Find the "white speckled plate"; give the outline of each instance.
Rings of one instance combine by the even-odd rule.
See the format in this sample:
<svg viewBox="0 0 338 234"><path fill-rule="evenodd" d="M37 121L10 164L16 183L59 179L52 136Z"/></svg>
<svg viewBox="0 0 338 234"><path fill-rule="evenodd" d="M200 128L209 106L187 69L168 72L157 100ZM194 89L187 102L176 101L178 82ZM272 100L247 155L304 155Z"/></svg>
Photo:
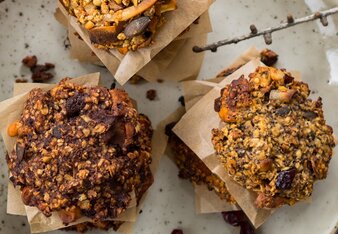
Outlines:
<svg viewBox="0 0 338 234"><path fill-rule="evenodd" d="M0 100L10 97L15 77L29 76L28 69L21 67L21 59L28 54L36 54L41 62L52 62L56 64L56 77L54 82L65 76L74 76L95 71L101 71L103 75L103 83L109 87L113 79L106 70L93 65L81 64L68 58L68 52L63 45L67 32L54 20L53 13L57 1L19 0L0 0ZM325 115L330 125L338 132L338 110L336 106L338 99L338 16L330 17L329 27L324 28L315 22L274 33L271 48L280 54L279 65L290 70L299 70L303 75L303 79L310 84L314 96L323 96ZM178 179L176 167L167 157L163 157L160 170L151 189L144 208L136 227L135 234L146 234L169 233L175 228L182 228L185 234L226 233L239 233L239 229L224 223L220 214L202 215L195 215L193 198L194 194L192 187L188 182ZM210 33L209 42L246 33L250 24L255 23L257 27L261 28L278 24L288 13L292 13L295 17L302 16L316 10L338 5L337 0L273 0L254 0L250 1L240 0L217 0L210 10L215 33ZM316 184L311 204L301 203L291 207L285 207L279 210L259 229L257 233L285 233L330 234L338 220L338 157L332 159L328 178ZM154 125L179 106L180 87L177 83L166 82L161 84L144 84L136 86L129 85L125 87L134 99L138 100L139 109L151 118ZM260 48L265 47L262 37L238 44L222 48L216 53L207 53L199 78L204 79L212 77L228 64L240 53L253 44ZM0 233L30 233L25 218L6 215L6 174L5 153L2 143L0 189ZM145 98L145 91L151 88L157 89L159 99L151 102Z"/></svg>

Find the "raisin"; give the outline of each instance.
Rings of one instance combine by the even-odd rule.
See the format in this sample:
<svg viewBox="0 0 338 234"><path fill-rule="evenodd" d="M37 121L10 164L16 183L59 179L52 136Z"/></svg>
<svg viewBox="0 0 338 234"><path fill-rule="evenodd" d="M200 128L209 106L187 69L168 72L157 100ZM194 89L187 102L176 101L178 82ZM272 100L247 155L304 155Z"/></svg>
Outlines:
<svg viewBox="0 0 338 234"><path fill-rule="evenodd" d="M261 62L268 66L272 66L277 62L278 58L278 53L277 55L274 51L267 49L266 49L261 52Z"/></svg>
<svg viewBox="0 0 338 234"><path fill-rule="evenodd" d="M37 58L34 54L33 56L26 56L22 61L22 62L26 67L31 68L36 66L37 62Z"/></svg>
<svg viewBox="0 0 338 234"><path fill-rule="evenodd" d="M214 108L215 112L219 112L221 108L221 97L220 97L216 99L215 98L214 104Z"/></svg>
<svg viewBox="0 0 338 234"><path fill-rule="evenodd" d="M84 99L84 95L79 93L77 93L73 96L68 98L66 102L66 108L67 116L70 117L74 117L78 115L85 105Z"/></svg>
<svg viewBox="0 0 338 234"><path fill-rule="evenodd" d="M288 106L284 106L282 107L281 107L276 110L276 114L280 116L284 117L291 111L289 107Z"/></svg>
<svg viewBox="0 0 338 234"><path fill-rule="evenodd" d="M317 113L310 111L306 111L305 113L304 111L303 117L308 120L311 120L317 117L318 116Z"/></svg>
<svg viewBox="0 0 338 234"><path fill-rule="evenodd" d="M240 234L253 234L255 233L255 229L254 228L245 214L242 210L238 210L240 211L234 211L222 212L223 217L226 222L233 226L239 226L241 227L240 232Z"/></svg>
<svg viewBox="0 0 338 234"><path fill-rule="evenodd" d="M285 84L289 84L289 83L293 82L294 79L295 78L287 74L285 74L284 77L284 82Z"/></svg>
<svg viewBox="0 0 338 234"><path fill-rule="evenodd" d="M152 89L151 89L147 91L146 95L147 99L151 100L155 100L156 96L157 98L157 94L156 90Z"/></svg>
<svg viewBox="0 0 338 234"><path fill-rule="evenodd" d="M175 229L170 233L173 234L183 234L183 231L180 229Z"/></svg>
<svg viewBox="0 0 338 234"><path fill-rule="evenodd" d="M282 190L286 189L290 189L294 178L296 174L296 170L295 168L291 168L291 169L279 172L278 176L277 177L276 184L276 188Z"/></svg>

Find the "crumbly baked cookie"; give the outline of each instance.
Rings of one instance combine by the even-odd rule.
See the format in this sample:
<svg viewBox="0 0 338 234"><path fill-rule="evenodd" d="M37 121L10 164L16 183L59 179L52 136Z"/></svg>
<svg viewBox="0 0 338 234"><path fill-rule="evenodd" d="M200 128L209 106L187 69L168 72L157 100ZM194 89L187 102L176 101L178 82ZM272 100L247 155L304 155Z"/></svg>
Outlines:
<svg viewBox="0 0 338 234"><path fill-rule="evenodd" d="M177 123L173 123L168 125L166 129L166 133L169 137L168 142L170 148L174 154L174 158L175 162L179 169L179 177L183 179L189 179L193 184L197 184L199 185L203 184L207 186L210 191L214 191L221 199L224 199L230 203L235 203L234 198L230 195L224 182L217 175L213 174L210 170L198 157L178 136L170 129Z"/></svg>
<svg viewBox="0 0 338 234"><path fill-rule="evenodd" d="M118 48L120 52L124 54L130 50L135 50L150 45L157 30L164 22L163 13L177 9L176 8L176 0L62 0L63 5L66 7L70 14L75 16L78 20L88 31L91 42L99 48L107 49Z"/></svg>
<svg viewBox="0 0 338 234"><path fill-rule="evenodd" d="M335 145L332 128L326 124L323 114L321 97L315 101L309 99L310 91L307 84L295 80L289 72L270 67L259 67L254 73L250 74L248 80L243 76L227 85L221 92L221 96L215 100L215 109L222 121L221 128L212 130L212 140L217 155L222 161L231 178L246 188L259 194L256 201L257 206L261 208L274 208L286 204L292 205L311 196L314 182L326 178L329 164Z"/></svg>
<svg viewBox="0 0 338 234"><path fill-rule="evenodd" d="M131 193L135 192L139 199L152 183L153 179L149 166L151 162L151 144L152 130L149 118L137 112L126 92L116 89L109 90L103 87L87 87L74 84L70 79L64 79L54 88L48 91L34 89L30 92L20 119L8 128L9 136L17 136L15 149L6 156L11 175L10 179L14 185L21 189L23 202L27 205L36 207L48 217L56 210L64 223L69 224L81 216L87 216L95 222L105 221L114 218L123 213L131 200Z"/></svg>

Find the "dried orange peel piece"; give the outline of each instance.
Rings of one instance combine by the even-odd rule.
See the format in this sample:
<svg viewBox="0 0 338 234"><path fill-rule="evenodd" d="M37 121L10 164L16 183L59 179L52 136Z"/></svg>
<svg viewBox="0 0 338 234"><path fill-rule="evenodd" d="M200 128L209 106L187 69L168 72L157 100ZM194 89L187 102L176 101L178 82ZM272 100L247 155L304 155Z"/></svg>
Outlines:
<svg viewBox="0 0 338 234"><path fill-rule="evenodd" d="M170 11L176 10L177 8L177 0L170 0L170 2L166 4L161 5L160 8L160 12L163 13Z"/></svg>
<svg viewBox="0 0 338 234"><path fill-rule="evenodd" d="M112 15L106 15L106 17L105 17L107 21L113 21L115 22L126 21L142 13L154 5L157 1L158 0L145 0L136 6L132 6L116 12Z"/></svg>

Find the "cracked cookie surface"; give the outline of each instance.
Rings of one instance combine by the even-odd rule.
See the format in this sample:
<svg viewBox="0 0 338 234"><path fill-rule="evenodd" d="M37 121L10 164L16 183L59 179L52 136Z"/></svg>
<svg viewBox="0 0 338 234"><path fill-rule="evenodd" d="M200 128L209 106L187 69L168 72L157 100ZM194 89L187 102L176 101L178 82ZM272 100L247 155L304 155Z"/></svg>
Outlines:
<svg viewBox="0 0 338 234"><path fill-rule="evenodd" d="M314 182L326 178L329 164L335 145L332 128L326 124L323 114L321 97L314 101L309 98L310 91L307 84L295 80L287 71L269 67L259 67L254 73L250 74L248 80L243 76L231 83L221 90L221 96L215 100L215 109L222 121L220 128L212 130L212 141L217 154L231 178L246 188L257 193L256 205L261 208L274 208L287 204L291 205L299 201L307 199L312 194Z"/></svg>

